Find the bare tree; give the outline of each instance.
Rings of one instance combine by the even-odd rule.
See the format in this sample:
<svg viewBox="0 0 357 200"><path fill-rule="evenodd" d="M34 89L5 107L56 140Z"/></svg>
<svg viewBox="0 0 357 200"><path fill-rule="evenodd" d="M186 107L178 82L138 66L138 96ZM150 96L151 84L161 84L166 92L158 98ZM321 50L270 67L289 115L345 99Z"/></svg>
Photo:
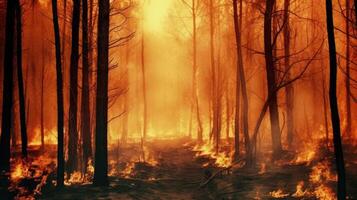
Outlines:
<svg viewBox="0 0 357 200"><path fill-rule="evenodd" d="M72 28L72 45L71 49L70 72L70 95L69 104L70 102L69 109L69 132L68 151L69 155L68 160L67 169L70 174L77 169L77 163L78 153L77 149L78 145L77 117L77 110L78 104L77 106L78 94L78 72L79 42L79 32L80 10L80 0L73 0Z"/></svg>
<svg viewBox="0 0 357 200"><path fill-rule="evenodd" d="M13 67L14 33L15 5L15 1L7 1L6 14L5 36L6 40L5 41L4 64L3 92L2 124L1 128L0 147L0 172L3 171L10 172L10 144L11 122L11 112L13 105Z"/></svg>
<svg viewBox="0 0 357 200"><path fill-rule="evenodd" d="M88 162L92 155L91 139L90 124L89 91L89 71L88 48L88 0L82 0L82 83L81 106L81 123L82 145L83 155L84 171L86 172Z"/></svg>
<svg viewBox="0 0 357 200"><path fill-rule="evenodd" d="M64 127L63 129L64 123L64 114L63 97L63 93L62 70L61 57L60 36L58 19L57 8L57 0L52 0L52 7L53 21L54 29L55 45L56 65L57 99L57 133L58 131L57 144L57 187L62 187L64 184Z"/></svg>
<svg viewBox="0 0 357 200"><path fill-rule="evenodd" d="M98 32L97 45L98 52L97 59L97 83L96 106L96 116L95 155L95 164L94 179L93 183L96 185L104 185L108 184L108 174L107 176L108 164L107 128L108 116L108 69L109 61L108 63L109 49L109 28L110 8L110 4L109 0L99 0Z"/></svg>
<svg viewBox="0 0 357 200"><path fill-rule="evenodd" d="M266 67L266 71L268 87L268 96L270 97L269 106L270 121L272 138L273 152L273 157L276 158L279 156L282 150L281 141L280 127L279 122L279 117L277 100L276 85L276 75L274 59L273 51L274 45L272 41L272 24L273 12L275 5L275 0L266 0L266 6L264 16L264 47Z"/></svg>
<svg viewBox="0 0 357 200"><path fill-rule="evenodd" d="M16 0L16 4L15 8L16 12L16 31L17 37L16 41L17 47L16 46L17 58L17 72L18 90L19 98L20 114L21 136L22 151L22 155L23 157L27 157L27 143L28 145L27 136L26 115L25 103L24 88L23 78L22 67L22 16L21 5L19 0Z"/></svg>
<svg viewBox="0 0 357 200"><path fill-rule="evenodd" d="M336 93L337 71L336 51L334 31L333 12L332 0L326 0L326 6L327 28L329 49L330 71L330 78L329 95L330 103L331 119L333 131L333 139L335 156L337 173L338 177L337 190L337 196L339 200L345 200L346 198L345 168L341 139L340 130L340 122L339 115L337 98Z"/></svg>

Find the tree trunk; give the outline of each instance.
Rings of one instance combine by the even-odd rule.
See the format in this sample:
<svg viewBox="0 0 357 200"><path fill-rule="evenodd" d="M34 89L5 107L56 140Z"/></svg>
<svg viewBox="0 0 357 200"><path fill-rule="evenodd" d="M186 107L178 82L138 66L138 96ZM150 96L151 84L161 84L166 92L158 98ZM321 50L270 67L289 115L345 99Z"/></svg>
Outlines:
<svg viewBox="0 0 357 200"><path fill-rule="evenodd" d="M237 12L238 12L237 5L237 0L234 0L233 3L234 19L235 35L237 46L237 76L239 76L239 78L240 84L236 86L238 87L240 85L242 93L242 113L243 131L245 143L246 159L247 165L251 165L252 163L252 154L249 135L248 124L248 99L246 86L245 75L243 64L243 60L241 44L241 28L240 28L242 24L242 0L240 2L239 20Z"/></svg>
<svg viewBox="0 0 357 200"><path fill-rule="evenodd" d="M25 99L24 88L24 80L22 74L22 15L20 1L16 0L16 31L17 37L16 41L17 47L16 46L17 68L17 78L19 93L20 113L21 135L21 148L22 156L26 158L27 156L27 138L26 117Z"/></svg>
<svg viewBox="0 0 357 200"><path fill-rule="evenodd" d="M346 27L346 74L345 80L346 86L346 109L347 119L346 130L346 135L349 137L351 137L352 124L351 113L351 97L350 78L350 44L351 46L350 37L350 21L349 23L350 17L350 0L346 0L346 21L345 19Z"/></svg>
<svg viewBox="0 0 357 200"><path fill-rule="evenodd" d="M83 158L84 168L84 172L86 172L88 162L92 155L91 143L90 122L89 94L89 72L88 49L88 4L87 0L82 0L82 83L81 106L81 126L82 142Z"/></svg>
<svg viewBox="0 0 357 200"><path fill-rule="evenodd" d="M203 138L203 130L201 118L199 105L198 90L198 86L197 79L198 75L197 58L197 24L196 18L197 4L196 0L192 0L192 33L193 41L192 39L193 55L193 78L192 82L193 94L194 101L193 99L193 106L196 113L197 125L198 130L197 135L197 141L202 144Z"/></svg>
<svg viewBox="0 0 357 200"><path fill-rule="evenodd" d="M142 142L146 140L147 128L147 105L146 86L146 81L145 62L145 34L143 22L142 20L142 29L141 48L141 64L142 82L142 86L143 104L143 131L142 138L143 136Z"/></svg>
<svg viewBox="0 0 357 200"><path fill-rule="evenodd" d="M15 5L15 1L7 0L6 14L5 37L6 38L5 42L4 63L3 93L2 98L3 96L2 121L1 127L0 148L0 171L4 171L9 172L10 168L10 143L11 121L11 112L13 104L13 66L14 34L14 29L15 9L14 11Z"/></svg>
<svg viewBox="0 0 357 200"><path fill-rule="evenodd" d="M214 34L215 30L214 29L214 9L213 0L209 0L209 15L210 37L210 54L211 76L211 80L212 82L211 87L212 95L211 100L212 98L212 108L213 114L211 135L212 135L215 146L216 153L218 152L219 134L220 130L219 129L219 111L218 98L217 76L215 62L215 57Z"/></svg>
<svg viewBox="0 0 357 200"><path fill-rule="evenodd" d="M57 142L58 142L57 149L57 187L62 187L64 184L64 127L63 129L64 123L64 117L63 94L63 89L62 74L61 57L60 38L58 18L57 11L57 0L52 0L52 5L53 23L54 27L55 45L56 62L57 94L57 129L58 135Z"/></svg>
<svg viewBox="0 0 357 200"><path fill-rule="evenodd" d="M67 169L70 174L76 170L77 170L77 163L78 153L77 149L78 145L77 118L77 110L78 104L77 106L78 96L78 62L79 50L78 46L79 40L79 31L80 9L80 0L73 0L73 4L72 27L72 46L71 50L70 71L70 97L69 104L70 102L69 109L69 128L68 155L69 153L68 162Z"/></svg>
<svg viewBox="0 0 357 200"><path fill-rule="evenodd" d="M98 51L97 60L97 78L96 115L95 158L95 164L94 179L93 183L96 185L108 185L108 175L107 177L108 164L107 133L108 111L108 72L109 40L109 21L110 5L109 0L99 0L99 7L98 30L98 42L97 47Z"/></svg>
<svg viewBox="0 0 357 200"><path fill-rule="evenodd" d="M272 138L273 154L273 158L277 158L280 154L282 150L280 130L279 121L278 107L277 100L276 83L275 72L275 67L273 55L272 32L272 17L273 9L275 4L275 0L266 0L266 9L264 15L264 46L266 66L266 71L268 86L268 96L271 97L269 103L269 109L271 129Z"/></svg>
<svg viewBox="0 0 357 200"><path fill-rule="evenodd" d="M284 0L284 20L285 24L283 32L284 42L284 62L286 74L286 79L290 81L290 21L289 10L290 4L290 0ZM289 147L290 149L292 145L294 137L294 116L293 112L294 104L294 89L292 84L289 84L289 85L285 87L286 101L287 125L287 139Z"/></svg>
<svg viewBox="0 0 357 200"><path fill-rule="evenodd" d="M326 0L326 6L327 28L329 48L330 70L330 82L329 95L330 103L331 119L333 131L333 139L335 155L336 165L336 169L338 177L337 190L337 196L339 200L345 200L346 198L345 168L340 131L340 122L339 115L337 98L336 93L337 71L336 52L334 30L333 13L332 0Z"/></svg>

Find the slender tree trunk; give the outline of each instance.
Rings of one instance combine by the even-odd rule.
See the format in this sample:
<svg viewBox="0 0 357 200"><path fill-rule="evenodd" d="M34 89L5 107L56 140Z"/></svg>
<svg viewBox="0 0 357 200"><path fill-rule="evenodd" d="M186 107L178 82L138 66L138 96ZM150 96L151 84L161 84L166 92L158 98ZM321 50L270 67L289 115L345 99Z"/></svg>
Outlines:
<svg viewBox="0 0 357 200"><path fill-rule="evenodd" d="M346 21L345 19L346 27L346 75L345 79L346 87L346 111L347 117L346 135L349 137L351 137L352 124L351 109L351 99L350 76L350 44L351 46L350 37L350 21L349 23L350 17L350 0L346 0Z"/></svg>
<svg viewBox="0 0 357 200"><path fill-rule="evenodd" d="M83 158L84 168L84 172L86 172L88 162L92 155L91 144L90 121L89 95L89 72L88 49L88 0L82 0L82 83L81 106L81 126L82 142Z"/></svg>
<svg viewBox="0 0 357 200"><path fill-rule="evenodd" d="M284 0L284 18L285 24L283 32L284 40L284 62L286 73L286 79L290 81L290 18L289 14L290 0ZM294 133L294 116L293 112L294 104L294 89L292 84L289 84L289 85L285 87L286 101L287 125L287 139L289 147L290 149L293 143Z"/></svg>
<svg viewBox="0 0 357 200"><path fill-rule="evenodd" d="M61 58L60 36L58 19L57 8L57 0L52 0L52 5L53 23L54 27L55 47L56 61L57 95L57 126L58 138L57 143L58 141L57 150L57 187L62 187L64 184L64 127L64 116L63 93L63 88Z"/></svg>
<svg viewBox="0 0 357 200"><path fill-rule="evenodd" d="M143 142L146 140L147 128L147 106L146 85L146 81L145 62L145 33L143 21L142 22L142 29L141 48L141 64L142 80L142 84L143 102L143 133L142 135L143 139L142 143Z"/></svg>
<svg viewBox="0 0 357 200"><path fill-rule="evenodd" d="M11 122L11 112L13 104L13 65L14 35L15 1L7 0L6 14L5 37L6 38L5 42L4 63L3 93L2 98L3 96L2 121L0 143L0 171L4 171L9 172L10 168L10 144Z"/></svg>
<svg viewBox="0 0 357 200"><path fill-rule="evenodd" d="M77 169L78 149L77 150L78 144L77 119L78 85L78 71L79 43L79 31L80 9L80 0L73 0L73 4L72 27L72 46L71 50L70 73L70 96L69 103L70 101L69 110L69 129L68 154L72 156L68 156L68 164L67 169L70 174Z"/></svg>
<svg viewBox="0 0 357 200"><path fill-rule="evenodd" d="M108 177L107 173L108 167L107 125L108 117L108 72L109 40L109 22L110 4L109 0L99 0L99 7L98 30L98 42L97 46L98 50L97 61L97 77L96 116L96 120L95 161L94 181L92 182L96 185L108 185Z"/></svg>
<svg viewBox="0 0 357 200"><path fill-rule="evenodd" d="M193 90L193 98L194 98L193 102L193 106L196 113L197 125L198 130L197 135L197 141L202 144L203 138L203 131L202 122L201 118L199 105L198 90L198 86L197 79L198 75L197 58L197 24L196 18L197 4L196 0L192 0L192 33L193 41L192 39L193 55L193 78L192 82Z"/></svg>
<svg viewBox="0 0 357 200"><path fill-rule="evenodd" d="M211 83L212 97L212 101L213 121L211 133L213 138L213 140L216 145L215 149L217 154L218 150L219 132L219 110L218 99L217 76L215 62L215 57L214 52L215 54L214 37L214 31L215 33L214 26L214 4L213 0L209 0L209 16L210 36L210 54L211 74L212 79L211 77L212 85Z"/></svg>
<svg viewBox="0 0 357 200"><path fill-rule="evenodd" d="M333 139L335 155L336 162L336 166L338 178L337 189L337 196L339 200L345 200L346 198L345 168L341 138L340 129L340 122L339 115L337 98L336 93L337 71L336 52L334 30L333 13L332 0L326 0L326 6L327 28L329 48L330 70L330 83L329 94L331 115L331 119L333 131Z"/></svg>
<svg viewBox="0 0 357 200"><path fill-rule="evenodd" d="M242 1L240 1L239 18L239 20L237 12L238 12L237 5L237 0L234 0L233 3L235 34L237 46L237 76L239 76L239 78L240 84L236 87L240 86L241 87L243 104L242 105L242 115L243 129L245 144L246 157L247 165L251 165L252 163L252 154L249 135L248 124L248 99L246 86L245 75L243 64L243 60L241 44L241 32L242 14Z"/></svg>
<svg viewBox="0 0 357 200"><path fill-rule="evenodd" d="M22 69L22 17L21 6L19 0L16 0L16 18L17 22L16 23L17 27L16 29L17 37L16 42L17 40L17 71L18 87L19 97L20 113L21 135L22 152L22 156L26 158L27 156L27 143L28 145L27 137L26 116L25 100L24 91L24 87Z"/></svg>
<svg viewBox="0 0 357 200"><path fill-rule="evenodd" d="M265 55L266 67L266 71L268 86L268 96L271 97L269 103L269 107L270 119L272 138L273 154L273 158L277 158L280 154L282 150L280 130L279 121L278 107L277 100L276 83L275 72L275 67L273 55L272 32L272 15L275 4L275 0L266 0L266 9L264 15L264 45Z"/></svg>

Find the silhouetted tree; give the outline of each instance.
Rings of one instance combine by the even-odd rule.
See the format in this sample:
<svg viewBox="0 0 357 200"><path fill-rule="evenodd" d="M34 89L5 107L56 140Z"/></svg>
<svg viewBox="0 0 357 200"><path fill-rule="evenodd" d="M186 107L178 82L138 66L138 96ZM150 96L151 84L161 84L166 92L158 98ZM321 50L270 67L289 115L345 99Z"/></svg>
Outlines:
<svg viewBox="0 0 357 200"><path fill-rule="evenodd" d="M52 8L53 20L54 30L55 44L56 66L56 75L57 81L56 79L57 89L57 130L58 134L57 139L58 144L57 145L57 187L62 187L64 184L64 116L63 93L62 70L60 39L59 25L58 21L57 8L57 0L52 0Z"/></svg>
<svg viewBox="0 0 357 200"><path fill-rule="evenodd" d="M23 78L22 67L22 16L21 5L19 0L16 0L16 29L17 37L16 41L17 45L16 49L17 51L17 72L18 88L19 96L20 114L21 136L22 151L22 155L23 157L27 157L27 142L28 144L27 137L26 115L25 103L24 88Z"/></svg>
<svg viewBox="0 0 357 200"><path fill-rule="evenodd" d="M337 189L337 196L339 200L345 200L346 198L345 170L343 153L341 140L340 129L340 122L339 115L337 98L336 93L337 71L336 52L335 39L334 32L333 11L332 0L326 0L326 6L327 28L329 49L330 71L330 82L329 95L330 103L331 119L333 131L333 139L335 156L336 162L336 166L338 178Z"/></svg>
<svg viewBox="0 0 357 200"><path fill-rule="evenodd" d="M82 85L81 108L81 127L82 141L83 157L84 169L86 172L88 161L92 155L91 141L90 124L90 120L89 97L89 72L88 49L88 4L87 0L82 0Z"/></svg>
<svg viewBox="0 0 357 200"><path fill-rule="evenodd" d="M11 122L11 112L13 104L13 63L14 37L15 5L15 1L9 0L7 1L6 14L5 36L6 40L5 42L4 63L3 94L2 121L0 143L0 172L4 171L8 172L10 169L10 144Z"/></svg>
<svg viewBox="0 0 357 200"><path fill-rule="evenodd" d="M109 28L110 8L110 4L109 0L99 0L98 30L97 47L97 83L96 106L96 114L95 157L95 164L94 179L93 183L96 185L106 185L108 182L108 174L107 176L108 164L107 128L108 118L108 67L109 45Z"/></svg>
<svg viewBox="0 0 357 200"><path fill-rule="evenodd" d="M270 122L271 128L272 139L273 153L273 157L275 158L279 155L282 150L281 141L281 136L279 122L279 117L277 100L276 79L276 73L274 61L273 51L274 45L272 42L272 22L273 12L275 5L275 0L266 0L266 6L264 14L264 47L266 67L266 71L268 87L269 105Z"/></svg>
<svg viewBox="0 0 357 200"><path fill-rule="evenodd" d="M252 154L249 135L248 124L248 99L246 85L245 74L243 65L243 61L241 41L241 37L242 15L242 0L240 0L239 19L237 12L238 12L237 5L237 0L233 0L233 11L235 32L235 36L237 45L237 83L236 87L240 87L241 88L242 96L242 115L243 129L245 144L246 159L247 165L251 165L252 163ZM237 133L239 136L239 130L235 130ZM239 95L237 95L237 98L239 98ZM239 104L239 101L235 102ZM239 123L239 120L235 121ZM235 140L238 142L239 144L239 140ZM237 152L240 149L236 149ZM239 91L239 89L236 90ZM236 117L238 117L237 114ZM237 159L237 154L236 157Z"/></svg>
<svg viewBox="0 0 357 200"><path fill-rule="evenodd" d="M68 160L67 169L70 174L77 169L78 147L78 138L77 125L78 89L78 72L79 42L79 32L80 10L80 0L73 0L72 28L72 45L71 49L70 72L70 95L69 104L70 102L69 109L69 130L68 153L69 155Z"/></svg>

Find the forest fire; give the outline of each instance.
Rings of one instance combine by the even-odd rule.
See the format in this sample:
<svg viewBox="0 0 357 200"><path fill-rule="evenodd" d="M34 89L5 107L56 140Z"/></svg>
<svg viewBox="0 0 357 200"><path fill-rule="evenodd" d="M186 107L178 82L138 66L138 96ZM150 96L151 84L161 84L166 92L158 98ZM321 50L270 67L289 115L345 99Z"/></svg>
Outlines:
<svg viewBox="0 0 357 200"><path fill-rule="evenodd" d="M0 2L0 179L0 199L128 199L308 199L329 200L357 199L357 127L355 121L357 117L357 13L356 0L296 0L73 0L5 0Z"/></svg>
<svg viewBox="0 0 357 200"><path fill-rule="evenodd" d="M214 165L218 167L225 168L229 167L231 166L233 161L232 158L232 152L218 152L218 153L215 151L213 146L209 143L206 143L202 145L196 145L193 149L193 151L198 152L194 155L197 157L203 156L207 156L212 159L214 160ZM204 167L208 165L210 163L206 163L202 166Z"/></svg>

